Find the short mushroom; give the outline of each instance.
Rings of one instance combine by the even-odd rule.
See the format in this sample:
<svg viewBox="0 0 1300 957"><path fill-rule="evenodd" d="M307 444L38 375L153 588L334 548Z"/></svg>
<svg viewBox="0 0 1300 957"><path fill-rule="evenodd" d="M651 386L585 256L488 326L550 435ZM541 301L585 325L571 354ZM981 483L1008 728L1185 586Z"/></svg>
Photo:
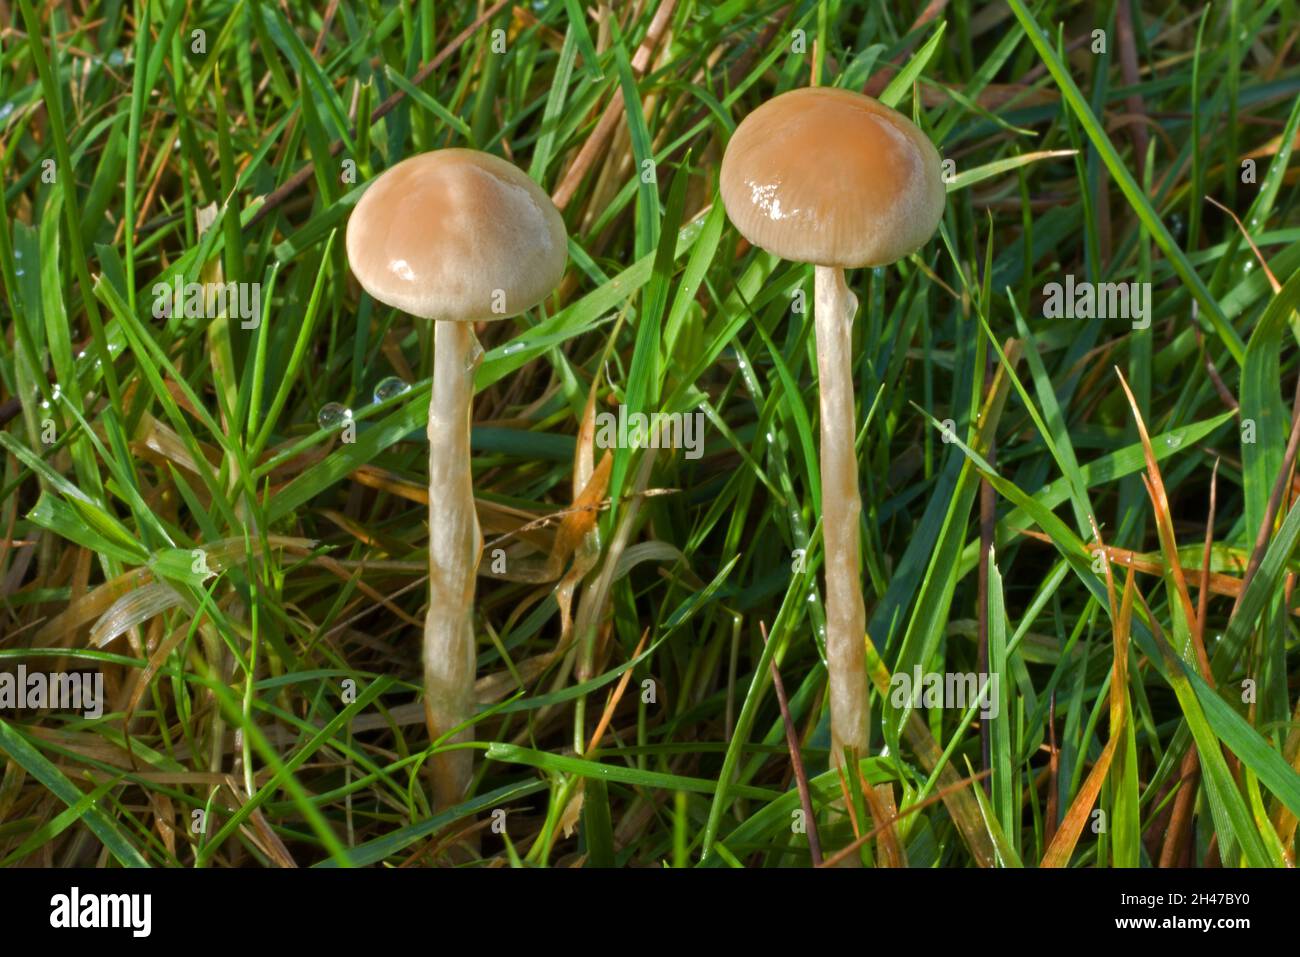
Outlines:
<svg viewBox="0 0 1300 957"><path fill-rule="evenodd" d="M561 216L545 192L515 165L489 154L468 149L439 149L404 160L375 179L358 202L347 225L346 244L351 269L364 289L378 301L435 323L433 379L428 418L429 458L429 605L425 623L423 651L426 720L434 740L472 717L476 654L473 620L475 581L482 543L473 497L470 449L474 373L482 354L471 323L513 317L533 307L549 294L562 278L567 258L567 235ZM465 795L473 768L470 751L455 749L437 754L432 761L435 800L441 808L458 802ZM469 738L468 728L452 740Z"/></svg>
<svg viewBox="0 0 1300 957"><path fill-rule="evenodd" d="M803 88L779 95L745 117L729 141L722 163L720 190L727 213L741 234L753 244L784 259L815 265L814 316L820 392L820 459L827 623L826 641L830 691L833 766L839 766L846 748L861 758L867 753L868 725L867 677L864 660L866 633L859 548L860 497L855 442L856 433L851 358L852 324L858 302L845 283L844 269L889 264L917 250L934 234L945 206L940 157L929 139L903 115L865 95L834 88Z"/></svg>

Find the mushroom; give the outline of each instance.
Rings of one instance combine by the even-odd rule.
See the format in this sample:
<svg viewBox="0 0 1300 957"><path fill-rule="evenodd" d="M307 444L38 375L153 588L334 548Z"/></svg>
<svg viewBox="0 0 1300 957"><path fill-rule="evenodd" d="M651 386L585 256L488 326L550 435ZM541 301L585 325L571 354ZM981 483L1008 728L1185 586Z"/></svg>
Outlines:
<svg viewBox="0 0 1300 957"><path fill-rule="evenodd" d="M855 446L855 420L851 357L852 325L858 302L845 283L844 269L889 264L917 250L933 235L946 202L939 155L927 137L903 115L867 96L845 90L820 87L794 90L777 96L745 117L731 138L722 161L720 191L728 215L747 241L784 259L815 265L814 315L820 396L820 458L827 625L826 641L832 733L832 766L840 766L846 747L858 757L866 756L868 735L868 681L864 660L866 633L859 548L860 497Z"/></svg>
<svg viewBox="0 0 1300 957"><path fill-rule="evenodd" d="M472 717L476 662L473 610L475 580L482 544L474 503L470 451L474 373L482 354L472 323L515 316L533 307L555 289L566 267L567 237L563 219L545 192L515 165L489 154L469 149L441 149L404 160L375 179L358 202L347 225L346 244L350 267L365 291L380 302L434 322L434 367L428 419L429 457L429 605L424 628L423 655L426 721L433 741ZM454 749L436 754L431 762L436 805L443 808L462 800L471 778L472 756L468 750ZM461 741L471 736L467 727L450 740Z"/></svg>

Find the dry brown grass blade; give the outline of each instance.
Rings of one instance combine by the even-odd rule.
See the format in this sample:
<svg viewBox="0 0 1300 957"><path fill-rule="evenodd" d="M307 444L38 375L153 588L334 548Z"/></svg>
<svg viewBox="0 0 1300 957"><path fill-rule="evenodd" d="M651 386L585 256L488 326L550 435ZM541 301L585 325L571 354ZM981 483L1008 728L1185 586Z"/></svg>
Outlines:
<svg viewBox="0 0 1300 957"><path fill-rule="evenodd" d="M197 474L197 466L184 442L178 434L146 411L142 415L131 442L132 451L146 458L168 461L189 472ZM199 440L198 446L210 466L217 467L221 460L221 449ZM196 489L207 490L202 484L196 483Z"/></svg>
<svg viewBox="0 0 1300 957"><path fill-rule="evenodd" d="M575 546L574 562L557 587L555 594L561 617L561 637L557 647L566 649L572 637L573 620L572 611L573 598L579 584L595 566L599 556L599 539L594 521ZM594 458L595 408L602 374L598 371L589 388L575 446L573 473L573 494L576 502L595 474ZM607 344L600 368L604 368L604 359L608 357L613 341L613 337ZM603 484L607 489L608 477Z"/></svg>
<svg viewBox="0 0 1300 957"><path fill-rule="evenodd" d="M1273 273L1258 247L1235 212L1208 195L1204 198L1213 205L1231 217L1258 260L1263 272L1266 276L1275 295L1280 293L1282 287Z"/></svg>
<svg viewBox="0 0 1300 957"><path fill-rule="evenodd" d="M148 689L154 677L166 660L190 632L190 624L186 623L174 629L171 635L163 641L152 651L144 669L140 673L133 688L125 710L123 723L125 743L134 764L134 756L132 745L131 728L134 714L144 694Z"/></svg>
<svg viewBox="0 0 1300 957"><path fill-rule="evenodd" d="M491 571L490 562L480 568L480 574L524 583L542 583L557 580L580 543L595 525L599 514L609 504L605 498L613 459L606 453L570 507L540 517L523 511L476 498L476 505L482 529L499 535L484 545L485 562L495 548L502 547L509 539L519 539L547 557L541 562L527 562L512 558L507 572L498 574ZM358 483L427 505L427 488L390 472L371 466L363 466L350 474ZM349 527L347 531L355 535L357 531Z"/></svg>
<svg viewBox="0 0 1300 957"><path fill-rule="evenodd" d="M573 560L554 590L560 613L560 636L552 649L520 663L517 669L527 682L539 677L559 658L569 650L573 635L572 601L577 588L598 561L600 551L596 527L597 515L604 502L612 467L612 458L607 451L598 466L594 466L594 412L600 378L598 374L590 388L575 447L572 485L574 498L573 506L559 515L563 516L551 556L559 560L551 579L556 578L571 555Z"/></svg>
<svg viewBox="0 0 1300 957"><path fill-rule="evenodd" d="M71 601L65 610L47 623L36 633L33 642L37 646L56 647L66 643L77 629L98 619L119 599L156 578L149 567L143 566L126 572ZM245 546L243 539L226 539L206 547L205 553L209 569L219 572L234 562L243 561ZM266 539L271 547L291 550L309 548L316 544L312 539L272 535ZM254 558L261 554L262 545L260 540L254 539L251 545Z"/></svg>
<svg viewBox="0 0 1300 957"><path fill-rule="evenodd" d="M990 775L992 771L982 771L969 777L960 779L936 792L929 797L906 808L888 823L880 825L865 834L859 835L849 844L824 860L822 867L829 868L838 867L852 854L886 828L896 826L897 821L946 799L956 792L964 791Z"/></svg>
<svg viewBox="0 0 1300 957"><path fill-rule="evenodd" d="M246 824L240 826L241 833L254 844L272 861L281 868L297 868L298 865L283 842L270 825L260 807L253 810L249 817L254 826L251 830ZM241 806L247 803L247 798L236 779L227 773L223 784Z"/></svg>
<svg viewBox="0 0 1300 957"><path fill-rule="evenodd" d="M604 502L612 469L613 457L606 451L583 489L563 518L555 539L555 543L548 561L554 572L553 577L558 577L564 566L582 542L595 528L600 509Z"/></svg>
<svg viewBox="0 0 1300 957"><path fill-rule="evenodd" d="M1106 583L1109 610L1113 621L1118 621L1119 608L1116 601L1115 585L1110 562L1099 528L1094 516L1090 514L1088 518L1094 535L1094 550L1100 550L1103 556L1103 567Z"/></svg>
<svg viewBox="0 0 1300 957"><path fill-rule="evenodd" d="M1282 134L1280 133L1262 145L1244 154L1242 159L1249 158L1256 159L1275 156L1282 147ZM1300 132L1298 130L1292 144L1293 149L1300 150ZM1288 40L1287 46L1289 47L1295 38L1295 33Z"/></svg>
<svg viewBox="0 0 1300 957"><path fill-rule="evenodd" d="M177 832L174 805L170 797L164 793L146 789L146 796L153 811L155 829L161 838L169 855L175 858L176 852L176 836Z"/></svg>
<svg viewBox="0 0 1300 957"><path fill-rule="evenodd" d="M1168 573L1169 567L1163 559L1144 553L1109 545L1098 546L1095 542L1089 542L1084 546L1091 552L1103 551L1111 561L1161 578ZM1207 580L1209 593L1227 597L1237 597L1241 592L1244 580L1219 572L1210 572ZM1017 533L1051 544L1051 537L1035 530L1025 529ZM1180 566L1184 576L1202 573L1198 569L1186 566ZM1300 614L1300 609L1291 607L1292 614Z"/></svg>
<svg viewBox="0 0 1300 957"><path fill-rule="evenodd" d="M65 610L47 622L34 636L33 645L40 647L57 647L65 644L78 629L96 620L120 598L153 579L150 569L141 567L124 573L97 587L80 598L69 603Z"/></svg>
<svg viewBox="0 0 1300 957"><path fill-rule="evenodd" d="M328 556L319 556L311 563L321 567L338 577L342 581L353 585L364 595L409 625L419 628L423 626L420 620L408 614L384 595L364 581L361 577L364 569L359 567L350 572L336 560Z"/></svg>
<svg viewBox="0 0 1300 957"><path fill-rule="evenodd" d="M567 514L567 510L542 516L476 497L475 506L483 532L517 538L528 543L536 551L545 554L550 552L554 544L553 533L549 527ZM428 490L426 486L376 466L366 465L351 472L348 476L359 484L423 505L428 505ZM502 543L500 538L487 543L485 551Z"/></svg>
<svg viewBox="0 0 1300 957"><path fill-rule="evenodd" d="M1207 517L1196 619L1193 625L1194 631L1194 642L1202 675L1213 689L1215 684L1204 644L1204 629L1207 617L1211 572L1210 567L1213 547L1214 525L1217 507L1217 475L1219 462L1216 458L1211 475L1208 513Z"/></svg>
<svg viewBox="0 0 1300 957"><path fill-rule="evenodd" d="M591 753L602 739L629 684L634 670L630 668L623 672L607 703L588 744L585 753ZM650 629L646 627L631 657L633 660L641 654L650 634Z"/></svg>
<svg viewBox="0 0 1300 957"><path fill-rule="evenodd" d="M1178 782L1179 791L1175 796L1158 863L1159 868L1168 868L1176 866L1184 850L1191 820L1191 814L1196 793L1196 780L1199 773L1199 755L1194 745L1189 747L1181 763Z"/></svg>
<svg viewBox="0 0 1300 957"><path fill-rule="evenodd" d="M428 492L427 485L401 476L394 472L371 465L363 465L349 473L349 478L361 484L422 505L428 505ZM475 504L481 523L487 529L504 533L511 532L522 535L531 524L552 521L552 516L539 517L531 512L487 500L476 499Z"/></svg>
<svg viewBox="0 0 1300 957"><path fill-rule="evenodd" d="M842 763L837 767L837 779L840 790L842 806L846 811L850 820L851 827L856 839L862 837L862 831L857 817L856 808L853 802L844 767Z"/></svg>
<svg viewBox="0 0 1300 957"><path fill-rule="evenodd" d="M821 864L822 854L807 776L801 756L800 739L791 714L785 689L774 655L769 667L775 693L782 718L793 775L795 779L805 820L810 856L814 867ZM760 621L760 631L765 645L769 639L765 623ZM867 785L863 780L863 789L867 791Z"/></svg>
<svg viewBox="0 0 1300 957"><path fill-rule="evenodd" d="M616 86L611 93L611 98L595 127L551 195L556 208L563 211L572 199L587 174L604 150L623 116L624 103L621 91ZM632 72L638 79L644 75L654 51L667 29L676 5L676 0L664 0L657 7L644 39L631 60Z"/></svg>
<svg viewBox="0 0 1300 957"><path fill-rule="evenodd" d="M1078 840L1107 775L1117 746L1122 737L1124 723L1127 719L1126 702L1128 638L1131 624L1136 573L1130 568L1127 578L1120 609L1115 621L1110 707L1111 716L1108 740L1098 760L1089 773L1062 821L1060 826L1044 854L1040 866L1044 868L1060 868L1068 865Z"/></svg>
<svg viewBox="0 0 1300 957"><path fill-rule="evenodd" d="M322 509L320 512L321 516L331 522L341 530L366 546L391 554L392 550L385 543L370 532L359 523L352 520L335 509Z"/></svg>
<svg viewBox="0 0 1300 957"><path fill-rule="evenodd" d="M1069 860L1106 776L1119 738L1112 734L1099 758L1081 787L1065 816L1052 842L1048 847L1040 864L1041 868L1059 868L1068 866Z"/></svg>
<svg viewBox="0 0 1300 957"><path fill-rule="evenodd" d="M1168 497L1145 423L1133 394L1121 371L1115 367L1121 385L1128 399L1140 436L1148 471L1144 478L1153 506L1159 539L1189 628L1195 635L1197 618L1190 596L1185 576L1177 554L1177 545L1171 518Z"/></svg>
<svg viewBox="0 0 1300 957"><path fill-rule="evenodd" d="M1113 735L1117 735L1127 719L1128 654L1136 586L1135 571L1128 569L1115 630L1115 644L1113 670L1110 688L1110 721Z"/></svg>
<svg viewBox="0 0 1300 957"><path fill-rule="evenodd" d="M888 784L883 784L875 788L871 787L859 768L860 787L869 810L876 825L872 831L878 835L878 866L893 868L902 868L907 866L907 857L897 832L897 817L892 800L892 790ZM887 791L891 800L886 803L882 790Z"/></svg>

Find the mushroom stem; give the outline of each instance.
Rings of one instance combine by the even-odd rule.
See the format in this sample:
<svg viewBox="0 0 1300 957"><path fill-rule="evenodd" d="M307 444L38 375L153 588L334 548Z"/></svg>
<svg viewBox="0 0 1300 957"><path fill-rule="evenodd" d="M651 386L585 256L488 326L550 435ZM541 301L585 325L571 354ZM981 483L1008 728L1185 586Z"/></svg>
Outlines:
<svg viewBox="0 0 1300 957"><path fill-rule="evenodd" d="M472 613L476 575L482 540L475 510L470 459L470 439L474 373L482 354L470 322L436 321L434 367L427 431L429 442L429 606L425 623L423 650L426 718L432 741L472 716L476 655ZM472 756L469 750L450 750L431 758L435 802L440 809L459 802L467 791L472 771ZM468 727L450 740L461 741L471 737Z"/></svg>
<svg viewBox="0 0 1300 957"><path fill-rule="evenodd" d="M851 354L852 325L858 302L845 283L843 268L816 265L814 311L820 394L820 459L827 627L826 638L831 714L832 768L841 766L845 748L851 748L858 759L866 755L868 732L867 679L864 656L866 627L861 585L859 545L860 498L855 443L856 432Z"/></svg>

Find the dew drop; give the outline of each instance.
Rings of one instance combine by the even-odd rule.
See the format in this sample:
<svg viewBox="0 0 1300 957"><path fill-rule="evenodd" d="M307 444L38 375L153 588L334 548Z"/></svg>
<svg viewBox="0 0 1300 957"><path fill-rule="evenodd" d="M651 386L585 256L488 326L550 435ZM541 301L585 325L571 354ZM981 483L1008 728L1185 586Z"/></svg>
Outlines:
<svg viewBox="0 0 1300 957"><path fill-rule="evenodd" d="M338 403L332 402L323 406L318 413L317 420L320 429L329 430L339 428L352 418L352 410Z"/></svg>
<svg viewBox="0 0 1300 957"><path fill-rule="evenodd" d="M378 404L384 402L409 390L411 386L398 376L389 376L380 381L374 388L373 395L373 401Z"/></svg>
<svg viewBox="0 0 1300 957"><path fill-rule="evenodd" d="M1180 446L1182 440L1180 435L1172 434L1165 437L1165 443L1167 447L1176 448Z"/></svg>

